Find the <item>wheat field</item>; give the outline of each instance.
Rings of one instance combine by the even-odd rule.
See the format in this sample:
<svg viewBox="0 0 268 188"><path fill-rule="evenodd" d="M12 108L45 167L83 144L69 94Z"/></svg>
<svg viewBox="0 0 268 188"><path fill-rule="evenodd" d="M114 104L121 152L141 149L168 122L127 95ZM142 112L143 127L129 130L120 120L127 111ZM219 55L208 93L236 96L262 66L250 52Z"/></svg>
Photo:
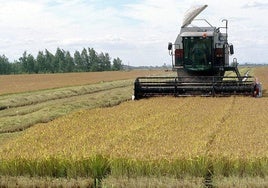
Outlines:
<svg viewBox="0 0 268 188"><path fill-rule="evenodd" d="M15 139L6 142L0 150L0 156L3 161L14 161L18 160L29 161L44 161L53 159L66 161L77 161L89 159L95 156L102 156L111 161L118 159L128 159L132 161L161 161L165 161L171 164L175 161L184 161L190 169L191 162L199 165L200 169L195 169L192 175L196 175L196 171L204 173L209 161L215 165L214 169L220 174L238 172L236 173L267 175L268 142L267 137L268 133L267 128L268 118L262 113L267 109L268 101L265 97L260 100L248 97L206 98L199 97L178 99L170 97L163 97L137 101L129 101L114 107L81 111L55 120L46 124L38 124L26 130L22 135ZM239 169L250 164L254 165L252 169ZM230 164L227 171L221 165ZM148 164L142 164L142 169ZM234 169L236 164L238 169Z"/></svg>
<svg viewBox="0 0 268 188"><path fill-rule="evenodd" d="M268 171L268 116L266 115L268 103L267 93L264 89L262 98L257 98L236 96L215 98L209 97L187 97L183 98L167 97L160 97L145 99L137 101L128 101L113 107L82 110L56 119L50 122L36 125L22 132L19 136L5 141L0 147L0 175L22 176L45 176L74 178L79 177L90 177L101 179L109 175L115 177L156 177L167 176L180 178L192 176L205 178L208 172L212 172L214 177L227 177L231 176L248 177L267 177ZM255 73L262 82L264 88L268 83L267 68L257 68Z"/></svg>

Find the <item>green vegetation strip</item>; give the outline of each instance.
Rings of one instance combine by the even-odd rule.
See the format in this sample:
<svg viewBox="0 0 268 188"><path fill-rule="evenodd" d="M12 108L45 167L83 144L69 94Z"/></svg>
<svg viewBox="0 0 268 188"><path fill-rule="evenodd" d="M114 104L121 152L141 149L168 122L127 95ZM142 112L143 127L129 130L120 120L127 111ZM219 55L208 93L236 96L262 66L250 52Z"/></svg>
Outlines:
<svg viewBox="0 0 268 188"><path fill-rule="evenodd" d="M107 90L117 88L129 86L133 84L133 79L129 79L131 80L124 80L109 82L103 82L101 83L88 85L59 88L52 89L39 91L16 94L6 95L0 96L0 108L3 109L7 109L11 108L24 106L45 102L50 100L54 100L76 96L84 95L93 93Z"/></svg>
<svg viewBox="0 0 268 188"><path fill-rule="evenodd" d="M89 158L81 159L53 158L53 157L41 159L25 159L21 158L0 160L0 176L8 176L12 177L16 176L35 177L69 178L91 178L95 180L94 182L101 182L103 178L110 176L115 178L126 177L130 178L147 177L170 177L182 179L188 177L205 177L208 169L208 163L213 165L214 172L213 176L218 177L257 177L266 178L268 174L268 169L267 165L268 158L257 158L253 160L240 159L234 160L224 158L214 159L213 161L209 161L207 157L198 157L191 159L158 160L156 161L148 160L122 159L113 159L100 155L96 155Z"/></svg>

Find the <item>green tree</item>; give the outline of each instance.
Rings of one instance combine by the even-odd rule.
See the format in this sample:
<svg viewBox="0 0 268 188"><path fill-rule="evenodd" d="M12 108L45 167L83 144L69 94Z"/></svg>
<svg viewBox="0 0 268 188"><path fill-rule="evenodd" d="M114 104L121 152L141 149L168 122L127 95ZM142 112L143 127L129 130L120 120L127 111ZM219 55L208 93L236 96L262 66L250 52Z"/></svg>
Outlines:
<svg viewBox="0 0 268 188"><path fill-rule="evenodd" d="M20 63L21 62L23 68L23 72L28 73L34 73L35 71L35 67L34 69L35 64L35 60L33 56L30 54L27 55L27 54L26 50L23 54L24 55L20 58L19 59Z"/></svg>
<svg viewBox="0 0 268 188"><path fill-rule="evenodd" d="M19 74L23 73L22 68L22 66L20 62L16 60L14 62L10 64L11 66L11 73L14 74Z"/></svg>
<svg viewBox="0 0 268 188"><path fill-rule="evenodd" d="M36 62L39 69L39 73L46 73L50 71L47 69L46 62L46 58L43 52L41 51L39 51L36 59Z"/></svg>
<svg viewBox="0 0 268 188"><path fill-rule="evenodd" d="M122 60L118 57L117 58L113 60L113 63L112 70L116 71L124 69L123 68Z"/></svg>
<svg viewBox="0 0 268 188"><path fill-rule="evenodd" d="M69 51L67 51L65 56L65 60L66 64L65 62L66 66L65 71L68 72L74 72L75 70L74 60L71 55Z"/></svg>
<svg viewBox="0 0 268 188"><path fill-rule="evenodd" d="M54 60L54 55L51 53L46 49L45 52L45 65L46 69L48 72L46 73L54 73L54 72L53 69L54 71L52 64L53 58Z"/></svg>
<svg viewBox="0 0 268 188"><path fill-rule="evenodd" d="M75 67L75 71L82 72L84 70L83 65L83 63L80 52L79 51L75 51L74 56L74 64L76 68Z"/></svg>
<svg viewBox="0 0 268 188"><path fill-rule="evenodd" d="M65 59L65 51L59 48L57 48L54 58L54 60L52 61L54 72L66 72L67 65Z"/></svg>
<svg viewBox="0 0 268 188"><path fill-rule="evenodd" d="M84 47L81 53L81 57L83 65L83 67L84 71L85 71L89 72L91 67L89 59L89 56L87 51Z"/></svg>
<svg viewBox="0 0 268 188"><path fill-rule="evenodd" d="M110 71L111 69L111 59L108 53L105 53L105 54L102 52L101 52L98 57L99 59L99 61L100 65L99 63L100 69L100 71Z"/></svg>
<svg viewBox="0 0 268 188"><path fill-rule="evenodd" d="M80 71L78 72L87 71L101 71L120 70L123 68L122 61L118 58L113 60L113 65L111 65L111 58L108 53L103 53L102 51L99 55L93 48L87 48L89 49L83 48L82 52L76 51L75 50L74 57L72 57L69 51L64 51L63 49L57 48L55 55L51 53L45 48L45 52L41 51L38 52L36 59L31 54L27 54L27 51L24 51L23 55L19 59L19 61L15 61L11 64L8 60L4 55L0 57L0 74L9 74L14 73L12 74L29 73L48 73L67 72L71 72Z"/></svg>
<svg viewBox="0 0 268 188"><path fill-rule="evenodd" d="M12 72L12 68L7 57L4 56L6 55L2 55L1 57L0 55L0 74L10 74Z"/></svg>
<svg viewBox="0 0 268 188"><path fill-rule="evenodd" d="M91 67L90 71L100 71L100 65L98 56L96 52L93 48L90 48L88 49L89 53L89 62L90 60Z"/></svg>

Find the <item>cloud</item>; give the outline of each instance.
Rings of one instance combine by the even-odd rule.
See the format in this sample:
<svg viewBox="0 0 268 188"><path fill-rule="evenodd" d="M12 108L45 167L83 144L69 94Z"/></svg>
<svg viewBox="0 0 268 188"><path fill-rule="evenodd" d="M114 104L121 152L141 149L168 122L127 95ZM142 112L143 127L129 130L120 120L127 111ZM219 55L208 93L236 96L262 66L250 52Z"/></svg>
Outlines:
<svg viewBox="0 0 268 188"><path fill-rule="evenodd" d="M251 1L242 6L242 8L251 8L266 9L267 11L268 5L267 1L266 3L262 1Z"/></svg>
<svg viewBox="0 0 268 188"><path fill-rule="evenodd" d="M198 18L205 18L213 25L218 27L224 24L220 21L225 18L229 20L229 39L236 46L238 59L246 60L256 56L249 47L254 46L263 53L267 50L267 39L268 28L266 20L267 12L265 8L268 5L262 1L250 1L238 0L234 1L224 0L169 0L165 1L159 0L121 0L109 1L87 0L38 0L34 1L30 0L9 0L1 3L0 12L0 54L4 54L11 59L18 59L25 50L34 55L40 50L48 49L53 53L57 47L73 52L76 50L80 50L85 47L92 47L99 51L107 52L113 57L121 57L124 63L129 63L135 65L161 65L166 62L168 65L171 60L167 50L167 44L169 41L173 42L178 35L184 14L192 5L201 4L208 4L208 7ZM267 54L262 57L268 61ZM238 49L243 48L243 53Z"/></svg>

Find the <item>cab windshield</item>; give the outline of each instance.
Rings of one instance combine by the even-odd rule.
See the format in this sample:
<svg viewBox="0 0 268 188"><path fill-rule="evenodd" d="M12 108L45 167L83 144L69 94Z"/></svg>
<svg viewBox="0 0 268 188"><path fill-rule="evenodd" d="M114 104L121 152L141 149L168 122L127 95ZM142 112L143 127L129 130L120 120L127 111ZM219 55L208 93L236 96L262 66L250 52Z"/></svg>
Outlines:
<svg viewBox="0 0 268 188"><path fill-rule="evenodd" d="M205 37L207 38L199 37L184 37L183 40L184 58L185 66L189 68L204 70L205 69L211 68L211 59L212 41L212 37Z"/></svg>

